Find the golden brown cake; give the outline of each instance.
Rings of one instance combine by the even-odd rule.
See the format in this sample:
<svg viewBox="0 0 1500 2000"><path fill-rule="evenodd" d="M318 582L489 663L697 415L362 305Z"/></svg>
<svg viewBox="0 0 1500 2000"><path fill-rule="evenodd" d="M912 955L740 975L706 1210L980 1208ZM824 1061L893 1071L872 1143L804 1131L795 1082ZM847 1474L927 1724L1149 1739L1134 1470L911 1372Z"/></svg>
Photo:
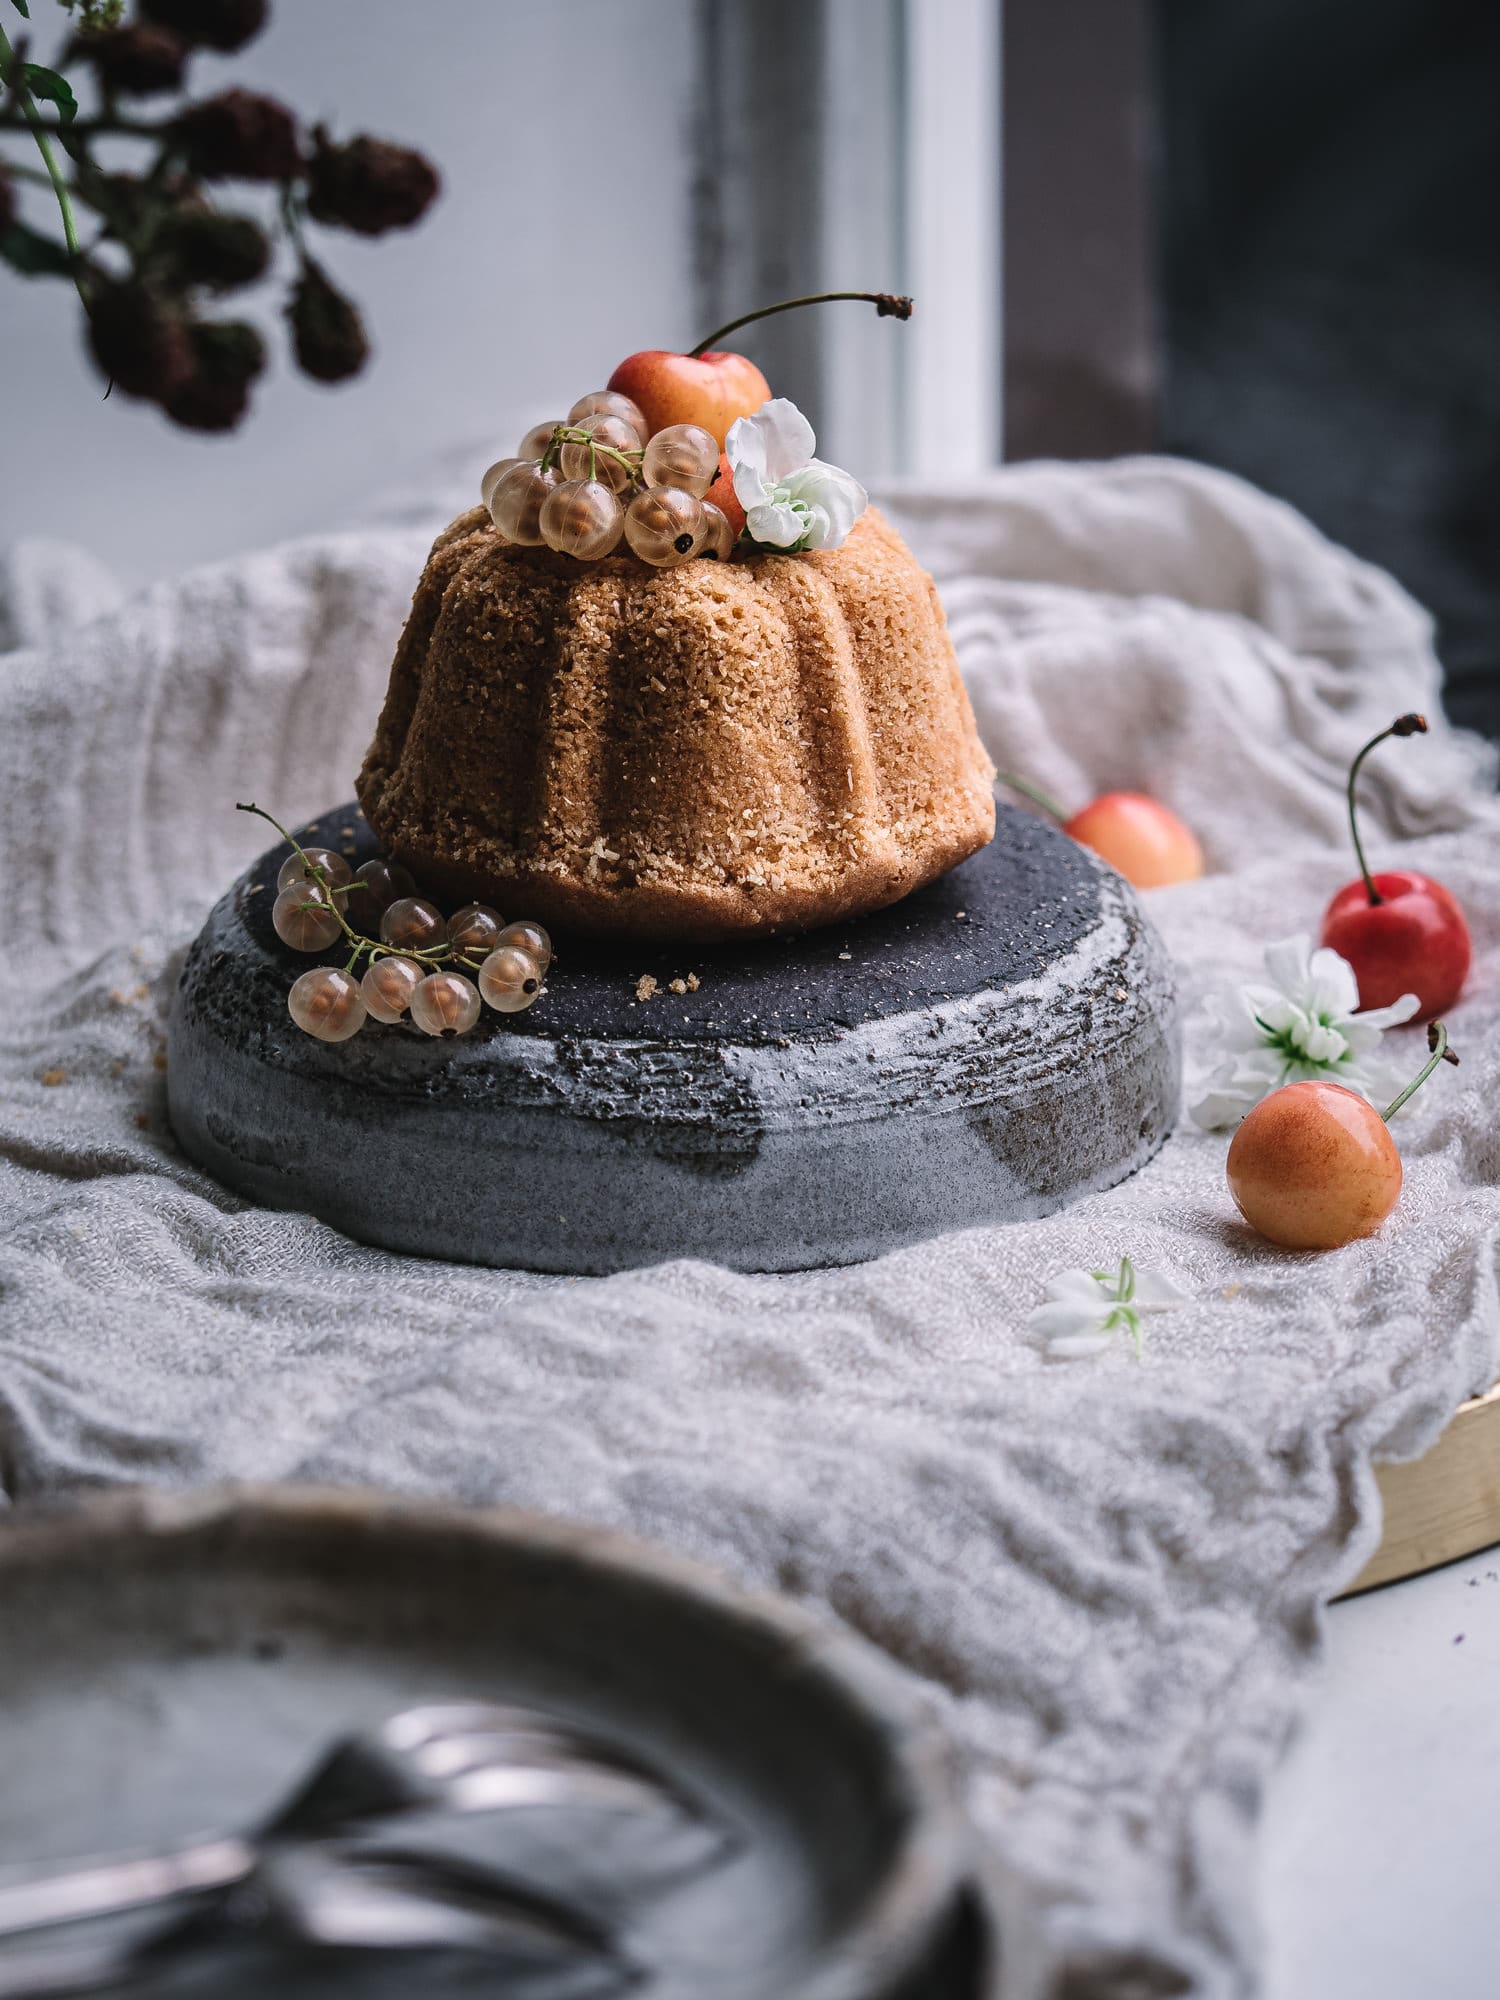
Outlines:
<svg viewBox="0 0 1500 2000"><path fill-rule="evenodd" d="M659 571L623 554L584 564L546 548L503 544L483 507L457 519L434 545L397 652L382 716L357 786L361 805L385 850L411 868L424 892L480 899L558 930L604 936L704 941L818 925L887 905L953 867L993 836L992 768L980 743L933 583L896 533L872 508L838 549L792 555L755 553L726 564L700 559Z"/></svg>

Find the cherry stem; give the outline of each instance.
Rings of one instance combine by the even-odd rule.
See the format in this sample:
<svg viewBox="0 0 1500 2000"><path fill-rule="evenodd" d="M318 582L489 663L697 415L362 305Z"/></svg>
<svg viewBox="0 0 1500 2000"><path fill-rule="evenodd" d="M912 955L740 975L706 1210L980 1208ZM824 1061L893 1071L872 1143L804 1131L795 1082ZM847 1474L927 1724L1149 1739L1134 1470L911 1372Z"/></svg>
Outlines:
<svg viewBox="0 0 1500 2000"><path fill-rule="evenodd" d="M1426 1064L1381 1114L1386 1123L1424 1083L1441 1062L1446 1061L1456 1066L1459 1061L1457 1054L1449 1048L1447 1031L1443 1022L1435 1021L1428 1026L1428 1041L1431 1054Z"/></svg>
<svg viewBox="0 0 1500 2000"><path fill-rule="evenodd" d="M1069 816L1059 802L1048 793L1028 780L1010 772L997 772L997 781L1028 799L1061 825L1065 824Z"/></svg>
<svg viewBox="0 0 1500 2000"><path fill-rule="evenodd" d="M689 358L699 358L724 338L742 327L764 318L790 310L821 303L841 301L867 302L876 305L878 316L907 320L912 316L913 300L903 295L862 291L830 291L788 299L743 315L718 328L689 351Z"/></svg>
<svg viewBox="0 0 1500 2000"><path fill-rule="evenodd" d="M1428 724L1421 714L1409 713L1397 718L1395 722L1367 742L1356 755L1351 765L1346 790L1349 823L1354 847L1370 905L1379 905L1385 900L1378 891L1368 866L1359 833L1355 793L1358 776L1365 758L1381 743L1391 736L1405 736L1427 732Z"/></svg>

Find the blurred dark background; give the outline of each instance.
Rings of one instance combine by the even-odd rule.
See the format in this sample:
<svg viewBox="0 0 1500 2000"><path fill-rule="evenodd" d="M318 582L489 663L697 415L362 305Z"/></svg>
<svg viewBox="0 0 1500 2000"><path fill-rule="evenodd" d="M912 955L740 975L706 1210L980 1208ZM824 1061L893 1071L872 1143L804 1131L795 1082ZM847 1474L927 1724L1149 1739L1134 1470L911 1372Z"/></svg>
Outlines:
<svg viewBox="0 0 1500 2000"><path fill-rule="evenodd" d="M1435 613L1452 717L1500 737L1500 5L1482 0L1161 0L1158 23L1162 446L1226 467L1291 500L1331 536L1389 569Z"/></svg>
<svg viewBox="0 0 1500 2000"><path fill-rule="evenodd" d="M1500 738L1500 4L1495 0L1006 0L1005 113L1006 456L1092 456L1159 448L1230 469L1300 508L1329 536L1389 570L1434 613L1453 719Z"/></svg>

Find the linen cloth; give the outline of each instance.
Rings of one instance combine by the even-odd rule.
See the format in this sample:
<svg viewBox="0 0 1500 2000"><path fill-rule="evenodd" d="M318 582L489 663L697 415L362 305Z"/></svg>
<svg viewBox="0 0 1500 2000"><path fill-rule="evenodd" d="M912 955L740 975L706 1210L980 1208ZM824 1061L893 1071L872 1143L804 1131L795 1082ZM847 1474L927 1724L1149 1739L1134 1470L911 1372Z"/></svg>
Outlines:
<svg viewBox="0 0 1500 2000"><path fill-rule="evenodd" d="M950 1724L1006 1888L1008 2000L1249 1995L1257 1985L1251 1849L1260 1798L1319 1650L1319 1607L1358 1571L1379 1536L1371 1457L1421 1452L1464 1397L1500 1374L1499 887L1491 753L1443 725L1428 621L1390 580L1329 545L1293 513L1225 476L1166 461L1010 469L962 494L899 490L884 497L936 575L991 752L1074 803L1114 785L1166 797L1204 837L1209 876L1146 898L1180 969L1191 1068L1212 1058L1193 1003L1226 978L1257 976L1265 943L1317 922L1350 867L1341 791L1350 752L1404 709L1426 709L1434 730L1367 765L1365 825L1375 864L1424 867L1456 891L1474 928L1476 968L1449 1025L1464 1065L1439 1071L1397 1126L1408 1177L1399 1211L1378 1238L1326 1256L1279 1252L1240 1225L1224 1185L1225 1138L1182 1129L1135 1179L1044 1221L960 1233L856 1269L757 1278L690 1261L601 1281L552 1280L392 1257L228 1196L178 1155L165 1122L162 1029L182 952L206 908L263 841L233 802L253 796L293 824L349 795L433 521L354 532L247 556L122 600L96 565L58 548L21 547L0 574L0 1158L0 1482L11 1501L120 1481L326 1480L525 1505L627 1528L824 1607L923 1682ZM1047 1362L1023 1329L1049 1275L1128 1254L1192 1290L1195 1303L1152 1319L1143 1361Z"/></svg>

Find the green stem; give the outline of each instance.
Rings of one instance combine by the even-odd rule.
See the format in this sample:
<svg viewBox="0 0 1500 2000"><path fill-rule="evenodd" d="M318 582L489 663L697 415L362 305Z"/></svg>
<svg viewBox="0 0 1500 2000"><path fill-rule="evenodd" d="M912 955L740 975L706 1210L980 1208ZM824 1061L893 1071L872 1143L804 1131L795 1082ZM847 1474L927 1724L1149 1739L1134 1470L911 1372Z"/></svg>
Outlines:
<svg viewBox="0 0 1500 2000"><path fill-rule="evenodd" d="M814 304L839 301L860 301L874 304L880 316L891 316L903 320L911 318L914 302L907 296L863 291L830 291L792 298L745 314L720 327L689 350L689 358L699 358L724 338L741 327L772 315Z"/></svg>
<svg viewBox="0 0 1500 2000"><path fill-rule="evenodd" d="M1400 717L1363 746L1352 761L1346 788L1348 818L1354 847L1370 905L1375 906L1385 901L1377 889L1367 863L1359 832L1355 794L1358 776L1365 758L1381 743L1391 736L1407 736L1417 733L1426 733L1428 725L1424 717L1413 712Z"/></svg>
<svg viewBox="0 0 1500 2000"><path fill-rule="evenodd" d="M997 772L997 782L1021 794L1062 825L1066 824L1069 816L1059 802L1038 786L1016 774L1008 772Z"/></svg>
<svg viewBox="0 0 1500 2000"><path fill-rule="evenodd" d="M559 456L562 445L568 442L584 443L590 447L590 478L597 476L597 455L612 459L619 464L634 478L639 474L644 456L644 448L631 453L599 443L590 432L579 426L559 425L554 428L552 436L538 463L541 470L549 470L555 457Z"/></svg>
<svg viewBox="0 0 1500 2000"><path fill-rule="evenodd" d="M89 303L82 276L80 243L69 188L34 100L21 75L15 74L13 48L4 30L0 28L0 71L5 77L20 109L21 120L0 120L0 124L18 130L20 121L30 129L46 169L47 175L59 205L66 244L74 265L73 274L76 288L86 309Z"/></svg>
<svg viewBox="0 0 1500 2000"><path fill-rule="evenodd" d="M435 969L447 966L456 956L451 945L444 945L432 950L416 947L394 946L366 938L354 930L343 910L331 901L328 906L338 918L342 929L354 948L349 967L364 953L368 953L373 961L382 956L405 956ZM248 804L236 802L235 810L256 815L266 820L301 858L311 872L311 878L322 882L322 872L310 861L304 848L271 814L253 802Z"/></svg>
<svg viewBox="0 0 1500 2000"><path fill-rule="evenodd" d="M1449 1048L1447 1030L1442 1022L1432 1022L1428 1029L1429 1048L1432 1052L1426 1064L1381 1114L1386 1123L1426 1081L1439 1064L1445 1060L1455 1065L1459 1062L1458 1055Z"/></svg>

